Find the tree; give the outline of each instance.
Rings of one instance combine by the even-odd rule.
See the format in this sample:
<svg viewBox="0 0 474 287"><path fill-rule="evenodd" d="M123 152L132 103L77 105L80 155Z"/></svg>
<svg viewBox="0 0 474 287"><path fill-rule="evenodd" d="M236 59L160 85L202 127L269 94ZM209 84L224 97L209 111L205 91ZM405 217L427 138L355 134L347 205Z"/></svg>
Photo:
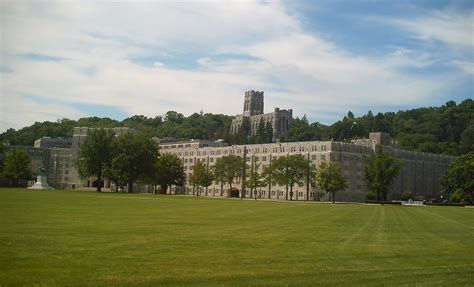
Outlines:
<svg viewBox="0 0 474 287"><path fill-rule="evenodd" d="M118 137L117 137L113 144L114 155L111 167L111 173L126 181L128 185L128 192L133 192L133 183L138 180L152 183L155 165L157 158L159 154L158 147L155 142L151 139L139 134L130 133L126 133Z"/></svg>
<svg viewBox="0 0 474 287"><path fill-rule="evenodd" d="M270 193L271 191L271 187L273 183L275 181L273 177L273 172L271 164L267 166L264 166L261 174L263 183L268 186L268 199L272 198L271 197ZM271 159L270 160L271 162Z"/></svg>
<svg viewBox="0 0 474 287"><path fill-rule="evenodd" d="M185 177L181 160L174 154L170 154L166 153L159 156L155 164L154 173L152 177L152 181L156 184L160 186L161 191L166 194L166 192L169 186L174 185L180 186L184 185Z"/></svg>
<svg viewBox="0 0 474 287"><path fill-rule="evenodd" d="M446 173L443 177L441 182L443 187L443 190L448 193L453 194L458 190L458 194L455 198L459 198L459 193L462 192L466 194L469 197L467 198L472 200L474 189L474 151L458 158L451 163Z"/></svg>
<svg viewBox="0 0 474 287"><path fill-rule="evenodd" d="M335 196L336 192L344 189L347 187L347 183L341 165L335 162L327 162L323 161L321 163L316 171L316 179L318 184L322 191L329 193L331 193L333 203L335 203Z"/></svg>
<svg viewBox="0 0 474 287"><path fill-rule="evenodd" d="M112 130L99 128L91 131L84 141L84 142L81 146L80 153L76 163L79 175L84 178L86 177L93 176L97 176L97 192L101 192L103 175L106 168L110 167L112 160L112 147L115 136Z"/></svg>
<svg viewBox="0 0 474 287"><path fill-rule="evenodd" d="M383 146L377 145L375 150L375 154L370 156L366 157L366 164L364 170L364 180L369 190L377 195L378 200L380 200L380 196L382 196L382 205L386 201L386 197L395 178L398 174L401 168L401 163L392 156L384 152Z"/></svg>
<svg viewBox="0 0 474 287"><path fill-rule="evenodd" d="M273 129L272 124L271 122L267 122L265 125L264 140L265 143L271 143L273 140Z"/></svg>
<svg viewBox="0 0 474 287"><path fill-rule="evenodd" d="M116 155L118 156L113 158L111 166L105 167L104 170L104 177L108 178L111 182L115 183L116 187L116 192L120 191L118 190L124 191L124 187L127 185L128 181L128 176L125 169L118 169L114 162L117 162L121 160L117 158L122 156L120 155Z"/></svg>
<svg viewBox="0 0 474 287"><path fill-rule="evenodd" d="M474 121L470 126L463 131L461 135L460 144L461 151L465 153L474 152Z"/></svg>
<svg viewBox="0 0 474 287"><path fill-rule="evenodd" d="M265 143L265 137L266 139L265 131L266 133L265 127L266 129L265 121L262 119L258 121L258 125L255 137L255 143L260 144Z"/></svg>
<svg viewBox="0 0 474 287"><path fill-rule="evenodd" d="M251 164L246 175L247 175L246 182L247 185L250 189L250 193L251 197L254 196L256 200L256 193L254 192L258 187L262 187L266 185L266 181L264 180L263 173L259 171L261 164L255 162L255 157L251 155Z"/></svg>
<svg viewBox="0 0 474 287"><path fill-rule="evenodd" d="M175 111L168 111L165 115L165 121L166 121L179 124L180 123L182 123L184 119L184 115Z"/></svg>
<svg viewBox="0 0 474 287"><path fill-rule="evenodd" d="M5 158L5 151L6 149L4 144L0 142L0 176L2 175L3 171L4 162Z"/></svg>
<svg viewBox="0 0 474 287"><path fill-rule="evenodd" d="M301 154L296 154L291 156L281 157L273 161L272 160L271 168L273 172L273 177L278 184L286 186L286 192L285 199L288 199L288 187L290 191L290 201L293 197L293 188L295 184L303 184L306 178L307 173L308 169L311 165L311 162L303 157Z"/></svg>
<svg viewBox="0 0 474 287"><path fill-rule="evenodd" d="M233 155L229 155L217 159L214 168L214 173L220 182L229 184L229 189L232 190L232 184L235 178L242 176L243 164L243 158Z"/></svg>
<svg viewBox="0 0 474 287"><path fill-rule="evenodd" d="M14 186L19 186L19 180L25 179L30 179L32 175L30 165L31 159L26 150L17 148L10 151L6 153L5 158L3 172L4 177L13 181Z"/></svg>
<svg viewBox="0 0 474 287"><path fill-rule="evenodd" d="M460 189L458 189L453 193L449 196L450 202L457 203L464 203L467 197L466 193L462 190Z"/></svg>
<svg viewBox="0 0 474 287"><path fill-rule="evenodd" d="M299 141L319 140L321 136L317 134L321 132L318 124L309 125L305 116L301 119L298 118L292 119L291 129L286 132L281 138L282 141L290 142Z"/></svg>
<svg viewBox="0 0 474 287"><path fill-rule="evenodd" d="M199 187L203 187L206 188L212 184L213 179L213 175L212 173L204 163L203 161L197 160L194 165L193 168L193 172L190 178L190 183ZM197 192L196 195L199 195L199 192Z"/></svg>
<svg viewBox="0 0 474 287"><path fill-rule="evenodd" d="M316 173L316 169L315 165L312 164L311 161L307 161L306 167L306 171L305 176L306 176L305 180L306 184L306 200L310 201L309 200L310 185L311 186L315 186L316 184L315 179Z"/></svg>

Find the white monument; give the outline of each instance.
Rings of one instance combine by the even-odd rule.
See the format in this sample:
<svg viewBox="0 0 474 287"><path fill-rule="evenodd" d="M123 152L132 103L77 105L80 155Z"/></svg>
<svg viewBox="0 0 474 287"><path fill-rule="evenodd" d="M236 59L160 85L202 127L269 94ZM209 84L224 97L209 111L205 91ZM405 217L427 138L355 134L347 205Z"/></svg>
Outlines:
<svg viewBox="0 0 474 287"><path fill-rule="evenodd" d="M48 185L47 180L46 171L44 167L40 167L39 169L39 173L41 173L37 176L37 180L36 183L32 186L27 189L54 189Z"/></svg>

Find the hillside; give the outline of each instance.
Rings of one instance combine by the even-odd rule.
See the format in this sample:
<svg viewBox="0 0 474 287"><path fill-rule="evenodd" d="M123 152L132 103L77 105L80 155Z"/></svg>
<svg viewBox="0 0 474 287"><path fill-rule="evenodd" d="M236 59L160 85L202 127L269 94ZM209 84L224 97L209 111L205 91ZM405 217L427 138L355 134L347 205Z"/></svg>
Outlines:
<svg viewBox="0 0 474 287"><path fill-rule="evenodd" d="M354 117L353 113L349 111L347 116L331 125L323 125L317 122L309 123L305 117L293 119L293 129L282 137L283 141L331 140L350 141L349 139L367 137L369 132L380 131L389 133L402 144L403 148L410 150L457 155L463 154L474 151L474 102L471 98L459 104L451 101L440 107L419 108L405 111L381 113L375 115L370 111L362 117ZM208 139L215 140L221 138L232 144L251 143L265 141L263 135L249 136L244 134L230 135L229 131L232 117L220 114L200 113L195 113L187 117L180 113L173 111L168 111L163 118L159 116L152 118L139 115L120 121L107 118L90 117L77 120L62 119L55 122L37 122L30 126L18 130L10 129L0 135L0 141L12 145L33 145L34 141L42 136L59 137L65 137L72 136L73 127L77 126L98 127L131 127L149 136L178 139Z"/></svg>
<svg viewBox="0 0 474 287"><path fill-rule="evenodd" d="M419 108L405 111L381 113L373 115L371 111L361 117L356 117L350 112L341 120L329 126L325 126L318 123L309 123L305 118L294 120L293 129L288 132L283 140L288 141L321 140L327 140L331 139L345 141L355 138L367 137L368 133L378 131L390 133L393 137L399 141L404 149L453 155L459 155L474 151L474 102L471 98L457 105L453 100L440 107Z"/></svg>

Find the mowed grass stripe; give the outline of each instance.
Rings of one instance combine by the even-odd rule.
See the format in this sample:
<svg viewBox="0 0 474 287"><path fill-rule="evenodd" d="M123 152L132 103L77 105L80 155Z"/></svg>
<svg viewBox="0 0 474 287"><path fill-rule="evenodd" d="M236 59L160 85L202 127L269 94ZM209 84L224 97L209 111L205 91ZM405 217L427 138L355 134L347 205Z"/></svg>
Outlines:
<svg viewBox="0 0 474 287"><path fill-rule="evenodd" d="M396 206L284 203L260 201L213 199L176 196L157 196L142 194L123 194L70 191L36 191L17 189L0 189L0 285L58 285L95 286L99 285L144 286L168 285L173 286L227 286L272 285L281 286L350 285L443 285L470 286L474 284L474 254L471 247L473 235L474 209L445 207L411 208Z"/></svg>

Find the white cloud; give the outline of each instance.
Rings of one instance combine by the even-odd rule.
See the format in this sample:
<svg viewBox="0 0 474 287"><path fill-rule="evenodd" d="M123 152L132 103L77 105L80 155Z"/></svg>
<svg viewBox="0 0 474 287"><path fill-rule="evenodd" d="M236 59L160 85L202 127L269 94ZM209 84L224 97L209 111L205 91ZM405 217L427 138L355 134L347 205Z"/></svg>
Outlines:
<svg viewBox="0 0 474 287"><path fill-rule="evenodd" d="M11 127L15 128L28 126L37 121L55 121L62 118L76 118L83 117L84 114L70 106L65 104L51 103L18 95L14 97L0 97L0 110L1 114L0 119L0 131L4 131Z"/></svg>
<svg viewBox="0 0 474 287"><path fill-rule="evenodd" d="M449 79L409 76L399 72L399 67L429 64L430 58L419 54L415 62L412 53L401 49L396 53L379 58L353 55L331 43L303 30L298 20L287 14L281 2L233 1L224 4L220 2L188 2L184 3L166 2L129 3L93 2L69 3L1 2L3 20L1 45L3 49L2 64L12 69L12 73L0 74L2 102L9 107L8 115L2 111L0 131L13 127L18 128L33 122L63 117L74 118L82 115L73 106L45 104L33 107L32 100L25 99L23 95L36 95L62 102L105 105L112 105L129 113L153 116L174 110L188 114L199 111L232 114L241 113L243 91L250 89L266 90L266 111L271 111L274 106L293 108L297 115L313 112L338 113L363 105L380 106L419 103L433 97L441 90L449 85ZM196 69L174 68L163 60L177 56L184 57L194 56ZM17 56L26 53L63 57L64 61L32 61ZM131 58L160 56L147 65L135 64ZM233 54L245 56L230 58L218 56Z"/></svg>
<svg viewBox="0 0 474 287"><path fill-rule="evenodd" d="M441 11L433 11L427 15L412 19L398 19L387 21L411 33L414 37L427 42L440 42L452 51L452 56L456 60L452 60L452 64L464 72L468 75L472 74L472 66L474 63L474 11L471 10L462 12L457 11L453 9L449 9ZM386 22L386 19L380 20ZM443 50L446 56L446 50Z"/></svg>
<svg viewBox="0 0 474 287"><path fill-rule="evenodd" d="M474 75L474 62L463 61L455 60L457 61L453 61L453 64L462 70L467 74Z"/></svg>
<svg viewBox="0 0 474 287"><path fill-rule="evenodd" d="M407 30L415 34L419 38L425 40L435 40L440 41L454 48L472 49L474 46L474 11L469 11L465 13L459 13L453 10L447 10L445 11L435 11L428 15L414 19L398 19L393 21L394 23Z"/></svg>

